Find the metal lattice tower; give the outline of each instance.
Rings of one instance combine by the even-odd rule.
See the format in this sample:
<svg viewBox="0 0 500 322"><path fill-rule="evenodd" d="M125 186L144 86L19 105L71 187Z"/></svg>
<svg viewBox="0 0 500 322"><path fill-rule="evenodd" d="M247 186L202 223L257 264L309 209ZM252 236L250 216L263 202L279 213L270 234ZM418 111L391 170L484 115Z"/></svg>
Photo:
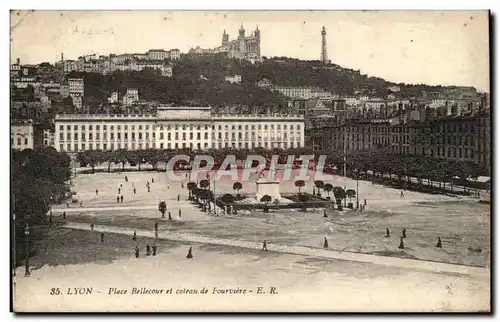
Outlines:
<svg viewBox="0 0 500 322"><path fill-rule="evenodd" d="M321 60L324 64L328 64L327 46L326 43L326 30L324 26L323 26L321 34L322 35L321 54Z"/></svg>

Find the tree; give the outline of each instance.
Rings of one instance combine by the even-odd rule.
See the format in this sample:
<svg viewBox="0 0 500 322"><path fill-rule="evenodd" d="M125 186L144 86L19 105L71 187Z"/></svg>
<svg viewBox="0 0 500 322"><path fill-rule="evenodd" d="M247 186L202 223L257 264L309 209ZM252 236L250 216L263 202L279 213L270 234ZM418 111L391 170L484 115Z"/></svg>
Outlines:
<svg viewBox="0 0 500 322"><path fill-rule="evenodd" d="M329 193L333 190L333 185L328 183L324 185L323 188L327 193L328 197L327 195L327 199L330 199Z"/></svg>
<svg viewBox="0 0 500 322"><path fill-rule="evenodd" d="M268 211L268 203L272 201L272 197L268 195L265 195L261 197L260 202L263 202L265 205L264 212L267 213Z"/></svg>
<svg viewBox="0 0 500 322"><path fill-rule="evenodd" d="M223 202L227 204L230 204L234 202L234 198L233 195L229 194L224 194L221 199L222 199Z"/></svg>
<svg viewBox="0 0 500 322"><path fill-rule="evenodd" d="M239 182L234 182L233 185L233 190L236 190L237 191L237 195L239 198L240 194L241 193L239 193L242 188L242 184Z"/></svg>
<svg viewBox="0 0 500 322"><path fill-rule="evenodd" d="M189 191L189 197L191 200L192 196L192 193L195 188L197 188L197 186L196 182L188 182L187 184L187 188Z"/></svg>
<svg viewBox="0 0 500 322"><path fill-rule="evenodd" d="M333 192L336 200L338 205L339 204L340 204L342 200L346 198L346 193L344 189L341 187L337 186L333 188Z"/></svg>
<svg viewBox="0 0 500 322"><path fill-rule="evenodd" d="M356 191L352 189L347 189L345 193L346 193L346 195L349 199L349 203L352 204L351 199L355 197L356 195Z"/></svg>
<svg viewBox="0 0 500 322"><path fill-rule="evenodd" d="M161 201L158 206L158 210L161 212L162 216L162 218L165 214L167 210L167 205L165 201Z"/></svg>
<svg viewBox="0 0 500 322"><path fill-rule="evenodd" d="M199 183L201 188L206 189L210 186L210 184L209 180L205 179L204 179L199 182L201 183Z"/></svg>
<svg viewBox="0 0 500 322"><path fill-rule="evenodd" d="M305 184L304 180L297 180L296 182L295 180L295 185L298 189L298 194L302 193L301 192L301 188L305 186Z"/></svg>
<svg viewBox="0 0 500 322"><path fill-rule="evenodd" d="M318 190L318 196L322 197L321 196L320 189L323 189L324 187L324 182L321 180L317 180L314 182L316 187Z"/></svg>

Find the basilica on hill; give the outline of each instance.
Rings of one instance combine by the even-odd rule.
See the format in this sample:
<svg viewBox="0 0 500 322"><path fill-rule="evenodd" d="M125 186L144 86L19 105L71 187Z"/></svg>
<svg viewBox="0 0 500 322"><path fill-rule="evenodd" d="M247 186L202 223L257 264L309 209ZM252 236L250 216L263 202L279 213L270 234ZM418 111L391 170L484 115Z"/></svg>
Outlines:
<svg viewBox="0 0 500 322"><path fill-rule="evenodd" d="M211 49L205 49L198 47L190 49L189 53L192 54L202 55L207 54L215 54L224 53L230 58L244 59L252 61L257 61L261 59L260 46L260 31L258 27L248 36L245 36L245 30L242 23L239 31L237 39L231 40L229 39L229 35L224 29L221 46Z"/></svg>

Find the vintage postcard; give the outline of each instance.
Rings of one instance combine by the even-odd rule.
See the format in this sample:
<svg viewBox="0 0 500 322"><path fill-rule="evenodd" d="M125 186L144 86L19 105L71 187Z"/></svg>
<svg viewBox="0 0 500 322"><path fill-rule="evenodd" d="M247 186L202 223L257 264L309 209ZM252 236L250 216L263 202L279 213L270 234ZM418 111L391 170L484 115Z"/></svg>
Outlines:
<svg viewBox="0 0 500 322"><path fill-rule="evenodd" d="M489 11L60 11L12 10L10 14L11 227L12 305L13 312L490 312L491 211L490 207L491 145L489 27Z"/></svg>

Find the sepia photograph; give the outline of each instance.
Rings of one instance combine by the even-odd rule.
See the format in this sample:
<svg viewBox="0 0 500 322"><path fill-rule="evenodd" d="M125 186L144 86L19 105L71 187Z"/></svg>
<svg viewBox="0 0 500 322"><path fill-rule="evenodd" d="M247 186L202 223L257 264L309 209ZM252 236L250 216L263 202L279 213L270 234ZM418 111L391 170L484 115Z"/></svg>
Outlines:
<svg viewBox="0 0 500 322"><path fill-rule="evenodd" d="M491 267L492 253L491 200L492 150L490 57L490 10L408 11L352 11L94 10L10 10L10 117L10 255L11 311L16 313L105 312L249 312L407 313L456 312L491 313Z"/></svg>

